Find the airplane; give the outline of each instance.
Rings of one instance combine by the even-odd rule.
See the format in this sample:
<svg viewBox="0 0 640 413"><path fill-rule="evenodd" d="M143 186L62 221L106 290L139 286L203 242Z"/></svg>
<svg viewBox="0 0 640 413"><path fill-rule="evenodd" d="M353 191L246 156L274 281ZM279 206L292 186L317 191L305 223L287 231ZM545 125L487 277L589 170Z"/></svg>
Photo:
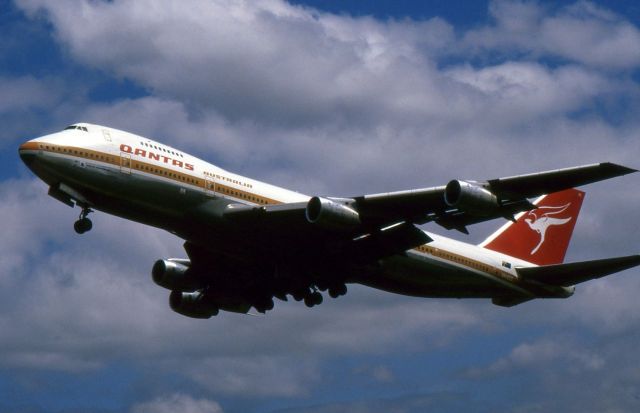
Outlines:
<svg viewBox="0 0 640 413"><path fill-rule="evenodd" d="M19 146L19 155L30 170L48 185L48 195L81 211L73 229L80 235L93 228L88 215L97 210L168 231L185 240L186 258L167 258L156 261L151 271L153 282L169 290L169 305L176 313L195 318L209 318L223 311L247 313L253 308L262 314L274 308L274 297L286 301L290 296L310 307L323 303L323 291L334 299L347 293L347 285L356 283L407 296L442 298L484 298L499 306L510 307L538 298L567 298L573 294L577 284L640 265L640 254L573 263L562 263L585 195L575 187L635 172L630 168L608 162L482 181L454 179L442 186L348 197L308 196L226 171L173 147L128 132L89 123L76 123L60 131L27 141ZM422 230L419 226L432 222L448 229L468 233L468 225L499 218L507 219L505 225L477 246Z"/></svg>

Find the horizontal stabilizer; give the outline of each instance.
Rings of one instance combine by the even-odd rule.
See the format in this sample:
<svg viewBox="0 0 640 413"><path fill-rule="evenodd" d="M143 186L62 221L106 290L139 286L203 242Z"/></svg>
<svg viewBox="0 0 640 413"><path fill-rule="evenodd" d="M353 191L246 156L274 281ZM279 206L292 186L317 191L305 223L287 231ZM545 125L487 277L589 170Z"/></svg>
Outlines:
<svg viewBox="0 0 640 413"><path fill-rule="evenodd" d="M594 279L603 277L614 273L640 265L640 255L627 256L588 261L564 264L549 265L534 267L526 267L516 268L517 273L524 279L550 285L567 287Z"/></svg>

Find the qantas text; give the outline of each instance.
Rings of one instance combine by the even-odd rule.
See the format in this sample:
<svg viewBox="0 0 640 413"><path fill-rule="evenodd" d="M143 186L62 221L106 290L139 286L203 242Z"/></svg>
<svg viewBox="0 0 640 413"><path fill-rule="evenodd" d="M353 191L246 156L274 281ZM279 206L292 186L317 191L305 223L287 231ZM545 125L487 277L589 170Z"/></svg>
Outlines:
<svg viewBox="0 0 640 413"><path fill-rule="evenodd" d="M194 171L194 167L192 164L186 163L176 159L139 148L135 148L135 149L130 146L125 144L121 144L119 149L123 152L141 156L146 157L152 160L160 161L164 161L164 163L169 164L183 168L190 171Z"/></svg>

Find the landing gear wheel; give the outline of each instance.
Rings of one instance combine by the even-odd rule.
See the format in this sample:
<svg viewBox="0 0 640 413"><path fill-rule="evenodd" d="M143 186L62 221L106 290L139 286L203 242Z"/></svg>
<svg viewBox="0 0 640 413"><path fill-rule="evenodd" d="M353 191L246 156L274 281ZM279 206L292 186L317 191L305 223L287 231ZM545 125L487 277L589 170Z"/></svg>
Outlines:
<svg viewBox="0 0 640 413"><path fill-rule="evenodd" d="M313 299L311 295L307 295L304 299L304 302L306 306L310 308L314 306Z"/></svg>
<svg viewBox="0 0 640 413"><path fill-rule="evenodd" d="M74 223L74 228L75 232L79 234L83 234L86 232L90 231L92 228L92 221L87 218L83 218L78 220Z"/></svg>
<svg viewBox="0 0 640 413"><path fill-rule="evenodd" d="M259 312L264 314L268 311L272 310L274 307L274 303L273 298L269 297L264 298L259 300L255 305L254 303L254 308Z"/></svg>
<svg viewBox="0 0 640 413"><path fill-rule="evenodd" d="M312 296L314 305L320 305L323 301L323 297L321 293L319 292L315 292L310 296Z"/></svg>
<svg viewBox="0 0 640 413"><path fill-rule="evenodd" d="M304 301L305 305L310 308L320 304L323 302L323 298L322 294L316 291L306 296L305 295Z"/></svg>
<svg viewBox="0 0 640 413"><path fill-rule="evenodd" d="M89 207L83 207L78 220L74 224L74 229L77 234L82 234L91 230L92 228L92 221L89 219L87 217L89 213L93 212Z"/></svg>
<svg viewBox="0 0 640 413"><path fill-rule="evenodd" d="M347 292L347 286L344 284L337 286L332 286L329 290L329 294L332 298L336 298L340 296L345 295Z"/></svg>

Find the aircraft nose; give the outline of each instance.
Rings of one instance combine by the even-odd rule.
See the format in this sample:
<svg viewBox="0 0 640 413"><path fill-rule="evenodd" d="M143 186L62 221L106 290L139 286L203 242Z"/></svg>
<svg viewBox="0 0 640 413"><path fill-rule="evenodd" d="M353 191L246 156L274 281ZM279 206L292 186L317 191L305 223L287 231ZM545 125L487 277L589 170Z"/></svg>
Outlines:
<svg viewBox="0 0 640 413"><path fill-rule="evenodd" d="M28 141L20 145L19 149L19 153L20 157L24 163L28 166L32 164L35 159L38 147L37 143L32 141Z"/></svg>

